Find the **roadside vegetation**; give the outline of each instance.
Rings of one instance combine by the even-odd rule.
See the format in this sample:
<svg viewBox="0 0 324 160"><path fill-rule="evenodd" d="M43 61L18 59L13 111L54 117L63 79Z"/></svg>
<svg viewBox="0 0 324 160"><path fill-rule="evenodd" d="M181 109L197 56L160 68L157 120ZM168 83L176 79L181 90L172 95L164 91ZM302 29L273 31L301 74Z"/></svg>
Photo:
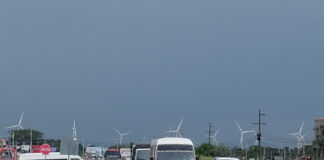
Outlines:
<svg viewBox="0 0 324 160"><path fill-rule="evenodd" d="M317 138L317 139L313 141L313 146L315 146L318 150L316 154L315 152L316 157L320 158L318 159L323 159L324 157L324 135L321 136Z"/></svg>
<svg viewBox="0 0 324 160"><path fill-rule="evenodd" d="M202 143L199 147L196 148L196 155L200 157L200 159L207 159L205 160L214 159L212 158L218 156L221 157L227 157L231 155L231 150L223 144L221 144L217 146L211 145L206 143Z"/></svg>

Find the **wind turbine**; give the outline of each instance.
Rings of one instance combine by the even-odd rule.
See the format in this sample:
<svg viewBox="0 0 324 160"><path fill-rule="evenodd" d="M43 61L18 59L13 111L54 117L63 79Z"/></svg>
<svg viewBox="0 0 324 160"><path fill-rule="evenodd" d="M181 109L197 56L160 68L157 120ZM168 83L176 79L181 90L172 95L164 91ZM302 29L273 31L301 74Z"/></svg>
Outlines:
<svg viewBox="0 0 324 160"><path fill-rule="evenodd" d="M118 144L119 138L115 138L111 137L111 139L113 143L113 144L117 146Z"/></svg>
<svg viewBox="0 0 324 160"><path fill-rule="evenodd" d="M217 139L216 138L217 135L219 131L219 128L215 133L214 135L210 136L211 137L213 141L212 140L213 144L214 145L218 145L219 143Z"/></svg>
<svg viewBox="0 0 324 160"><path fill-rule="evenodd" d="M22 124L22 120L24 115L24 112L22 112L22 114L18 123L18 124L7 127L6 128L8 129L13 128L17 128L18 130L23 129L22 125L20 124Z"/></svg>
<svg viewBox="0 0 324 160"><path fill-rule="evenodd" d="M177 130L171 130L171 127L168 132L167 130L167 133L175 133L176 137L182 137L181 132L180 134L180 129L183 122L183 118L182 118L178 126Z"/></svg>
<svg viewBox="0 0 324 160"><path fill-rule="evenodd" d="M243 149L244 148L243 144L244 146L243 142L244 142L243 136L244 138L244 134L249 133L253 133L254 131L253 130L249 131L243 131L241 127L240 126L237 121L235 121L236 125L240 131L241 132L240 141L240 148Z"/></svg>
<svg viewBox="0 0 324 160"><path fill-rule="evenodd" d="M299 132L293 133L288 134L297 138L297 147L298 149L302 148L302 146L305 142L304 138L306 135L307 134L303 135L301 134L303 133L301 133L303 129L304 125L304 121L303 121L301 126L299 130Z"/></svg>
<svg viewBox="0 0 324 160"><path fill-rule="evenodd" d="M75 119L74 122L72 130L73 132L72 136L73 140L77 140L77 133Z"/></svg>
<svg viewBox="0 0 324 160"><path fill-rule="evenodd" d="M119 137L120 142L120 146L122 144L122 140L123 136L125 136L129 134L130 134L130 132L122 133L118 132L120 131L115 128L115 130L117 133L118 135L119 133L120 139Z"/></svg>

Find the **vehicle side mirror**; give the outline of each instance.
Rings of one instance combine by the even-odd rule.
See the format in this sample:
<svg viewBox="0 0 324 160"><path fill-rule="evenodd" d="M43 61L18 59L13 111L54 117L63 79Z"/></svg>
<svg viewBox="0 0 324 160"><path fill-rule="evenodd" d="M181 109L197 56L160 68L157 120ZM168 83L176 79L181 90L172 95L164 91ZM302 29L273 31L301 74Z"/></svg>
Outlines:
<svg viewBox="0 0 324 160"><path fill-rule="evenodd" d="M198 156L194 159L199 160L199 157Z"/></svg>
<svg viewBox="0 0 324 160"><path fill-rule="evenodd" d="M155 158L151 157L150 156L150 160L153 160Z"/></svg>

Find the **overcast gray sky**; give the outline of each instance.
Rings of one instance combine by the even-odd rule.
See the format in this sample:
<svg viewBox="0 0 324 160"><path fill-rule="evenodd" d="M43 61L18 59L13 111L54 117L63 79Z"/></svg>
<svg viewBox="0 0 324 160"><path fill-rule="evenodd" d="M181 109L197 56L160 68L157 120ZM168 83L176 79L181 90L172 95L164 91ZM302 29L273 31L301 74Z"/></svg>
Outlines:
<svg viewBox="0 0 324 160"><path fill-rule="evenodd" d="M288 133L296 131L304 119L306 123L305 130L312 139L313 119L324 116L324 62L324 1L282 0L267 1L261 0L236 1L230 0L164 0L160 1L144 0L106 0L104 1L0 1L0 8L0 129L16 123L22 111L26 111L22 126L26 128L35 128L45 132L47 137L58 137L72 134L72 123L76 119L79 135L92 142L110 142L112 137L117 137L112 128L133 132L126 140L142 140L144 136L151 137L159 137L171 126L175 129L182 116L184 118L183 129L184 135L199 141L205 141L208 122L213 122L217 128L221 129L218 140L230 144L237 144L239 140L239 133L234 123L235 119L245 128L250 129L257 118L257 111L260 107L267 115L264 120L268 123L264 131L268 137L287 137ZM7 130L1 129L0 135L7 136Z"/></svg>

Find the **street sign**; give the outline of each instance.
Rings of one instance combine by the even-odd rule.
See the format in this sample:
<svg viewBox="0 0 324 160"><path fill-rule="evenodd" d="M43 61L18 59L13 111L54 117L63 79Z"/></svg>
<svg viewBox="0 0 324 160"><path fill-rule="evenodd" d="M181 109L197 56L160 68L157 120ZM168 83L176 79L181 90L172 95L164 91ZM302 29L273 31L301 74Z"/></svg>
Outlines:
<svg viewBox="0 0 324 160"><path fill-rule="evenodd" d="M44 155L49 155L50 151L51 153L51 149L50 145L46 144L43 144L41 147L41 153Z"/></svg>
<svg viewBox="0 0 324 160"><path fill-rule="evenodd" d="M56 152L57 150L57 148L55 147L51 147L51 152Z"/></svg>

